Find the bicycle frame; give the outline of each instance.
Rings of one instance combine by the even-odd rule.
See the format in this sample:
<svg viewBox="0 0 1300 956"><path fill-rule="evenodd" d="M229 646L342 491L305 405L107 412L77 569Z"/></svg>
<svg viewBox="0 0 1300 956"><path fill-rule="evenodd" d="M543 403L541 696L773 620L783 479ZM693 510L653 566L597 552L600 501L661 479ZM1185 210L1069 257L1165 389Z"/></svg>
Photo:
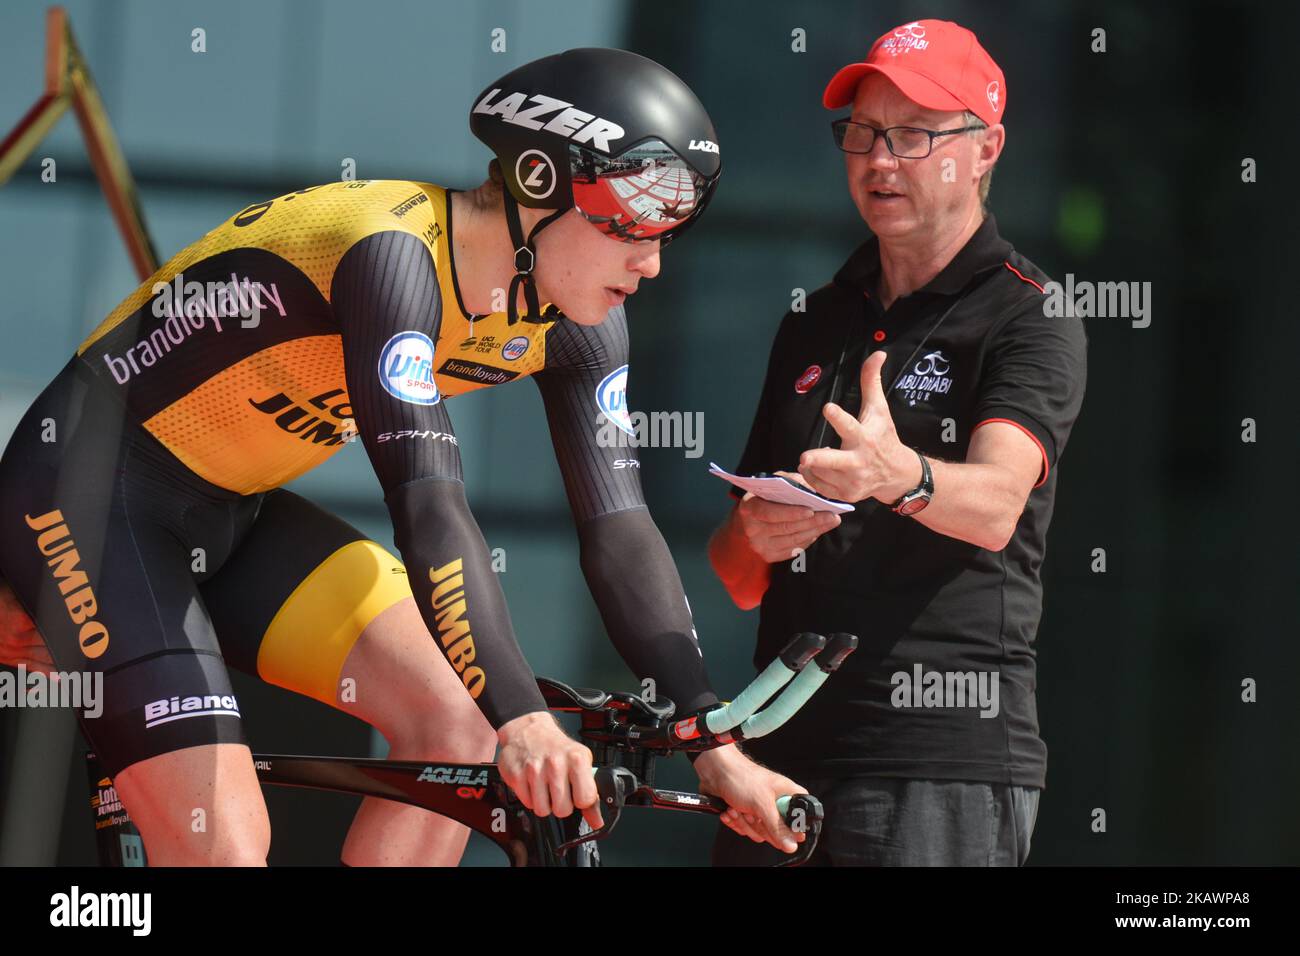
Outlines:
<svg viewBox="0 0 1300 956"><path fill-rule="evenodd" d="M768 733L786 721L856 647L857 638L848 634L820 635L805 633L796 636L773 663L731 703L676 720L674 703L666 698L647 700L630 694L572 687L552 679L537 679L549 710L581 716L580 737L592 745L594 770L603 825L593 832L578 813L564 819L536 816L517 799L493 763L437 763L348 757L253 754L255 769L261 784L306 788L381 798L420 807L453 819L488 838L504 852L512 866L599 867L597 842L614 830L626 805L718 815L728 808L721 799L705 794L655 788L654 761L679 751L698 752ZM108 779L101 776L94 754L87 754L101 865L146 866L143 843ZM805 863L815 850L823 818L822 804L809 794L795 794L777 803L788 825L805 833L805 841L777 866ZM757 709L780 690L779 696L763 711ZM817 657L816 668L804 667Z"/></svg>

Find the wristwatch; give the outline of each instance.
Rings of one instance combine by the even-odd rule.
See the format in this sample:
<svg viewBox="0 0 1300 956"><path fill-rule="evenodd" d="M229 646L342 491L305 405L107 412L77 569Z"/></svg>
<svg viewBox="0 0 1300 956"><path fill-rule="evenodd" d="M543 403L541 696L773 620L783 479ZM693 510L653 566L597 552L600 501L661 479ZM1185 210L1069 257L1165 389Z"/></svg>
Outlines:
<svg viewBox="0 0 1300 956"><path fill-rule="evenodd" d="M906 493L890 506L894 512L906 516L914 515L927 507L931 500L934 492L933 478L930 466L926 458L920 452L916 452L921 463L922 469L921 483L914 489Z"/></svg>

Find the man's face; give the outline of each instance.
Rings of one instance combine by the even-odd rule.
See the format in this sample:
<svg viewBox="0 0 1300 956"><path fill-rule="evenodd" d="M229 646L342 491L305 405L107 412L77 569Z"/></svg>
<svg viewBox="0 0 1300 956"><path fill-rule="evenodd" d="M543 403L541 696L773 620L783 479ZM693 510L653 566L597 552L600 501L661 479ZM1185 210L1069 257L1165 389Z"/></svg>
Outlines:
<svg viewBox="0 0 1300 956"><path fill-rule="evenodd" d="M889 152L883 137L877 137L870 154L844 154L850 194L864 220L875 234L883 239L901 239L942 230L947 223L968 217L978 202L978 180L1000 153L1002 130L1000 125L987 132L951 135L934 139L932 152L924 159L897 158ZM850 120L883 129L894 126L909 126L932 130L946 130L967 126L963 112L942 112L926 109L908 99L883 74L871 73L858 85Z"/></svg>
<svg viewBox="0 0 1300 956"><path fill-rule="evenodd" d="M553 302L570 320L582 325L598 325L606 318L607 312L635 291L641 279L655 278L660 268L660 242L622 242L604 234L584 219L576 209L571 209L540 232L535 243L537 254L536 277L541 300Z"/></svg>

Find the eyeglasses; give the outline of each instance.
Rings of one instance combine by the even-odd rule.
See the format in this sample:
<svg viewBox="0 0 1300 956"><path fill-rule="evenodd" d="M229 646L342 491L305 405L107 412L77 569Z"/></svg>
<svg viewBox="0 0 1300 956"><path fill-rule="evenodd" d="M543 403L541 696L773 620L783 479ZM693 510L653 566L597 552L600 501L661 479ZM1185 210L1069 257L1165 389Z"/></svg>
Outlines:
<svg viewBox="0 0 1300 956"><path fill-rule="evenodd" d="M888 149L895 157L914 159L926 158L931 155L935 138L988 128L985 124L972 125L959 128L938 131L906 126L898 126L882 129L840 118L831 124L837 146L844 152L859 154L869 154L873 149L877 136L883 135Z"/></svg>
<svg viewBox="0 0 1300 956"><path fill-rule="evenodd" d="M705 177L661 140L651 140L637 145L612 158L570 143L570 167L574 204L582 216L608 236L627 242L661 241L665 245L699 217L712 195L719 175Z"/></svg>

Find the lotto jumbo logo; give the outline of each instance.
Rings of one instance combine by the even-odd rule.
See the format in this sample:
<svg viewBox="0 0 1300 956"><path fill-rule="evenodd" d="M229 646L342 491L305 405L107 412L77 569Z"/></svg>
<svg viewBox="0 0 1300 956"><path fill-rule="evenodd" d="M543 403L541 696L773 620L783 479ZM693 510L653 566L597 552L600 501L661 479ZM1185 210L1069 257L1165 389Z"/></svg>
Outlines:
<svg viewBox="0 0 1300 956"><path fill-rule="evenodd" d="M998 81L993 81L988 84L986 93L992 109L995 113L999 111L1000 91L1000 87Z"/></svg>
<svg viewBox="0 0 1300 956"><path fill-rule="evenodd" d="M434 405L441 399L433 374L434 345L428 336L420 332L408 331L393 336L384 346L378 362L378 374L381 385L390 394L404 402L420 405Z"/></svg>
<svg viewBox="0 0 1300 956"><path fill-rule="evenodd" d="M635 436L635 430L632 424L627 404L627 387L628 365L625 364L605 377L597 387L595 395L597 405L601 413L619 429L629 435Z"/></svg>

